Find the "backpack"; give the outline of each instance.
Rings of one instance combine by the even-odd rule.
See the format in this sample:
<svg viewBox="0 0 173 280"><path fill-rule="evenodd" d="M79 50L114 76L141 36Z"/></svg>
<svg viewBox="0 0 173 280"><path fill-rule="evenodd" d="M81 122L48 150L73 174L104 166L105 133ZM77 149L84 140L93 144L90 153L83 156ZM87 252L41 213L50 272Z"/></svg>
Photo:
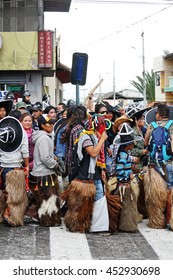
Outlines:
<svg viewBox="0 0 173 280"><path fill-rule="evenodd" d="M76 141L73 146L72 157L72 161L71 165L72 169L72 177L74 178L79 174L79 170L81 165L81 161L78 156L77 152L78 148L78 141ZM94 146L94 140L92 136L93 135L89 135L90 138ZM81 159L84 160L84 159L85 158ZM85 154L85 151L84 152Z"/></svg>
<svg viewBox="0 0 173 280"><path fill-rule="evenodd" d="M154 128L151 134L150 142L149 145L150 159L154 162L158 164L164 163L170 159L172 158L173 152L172 154L171 143L171 137L169 131L169 127L172 125L173 121L173 120L169 120L164 127L160 126L155 122L151 122L151 124L153 127Z"/></svg>
<svg viewBox="0 0 173 280"><path fill-rule="evenodd" d="M56 156L61 158L64 159L65 159L66 151L66 143L62 143L62 136L66 129L66 125L62 126L58 129L56 136L55 134L55 141L54 139L55 145L55 154Z"/></svg>

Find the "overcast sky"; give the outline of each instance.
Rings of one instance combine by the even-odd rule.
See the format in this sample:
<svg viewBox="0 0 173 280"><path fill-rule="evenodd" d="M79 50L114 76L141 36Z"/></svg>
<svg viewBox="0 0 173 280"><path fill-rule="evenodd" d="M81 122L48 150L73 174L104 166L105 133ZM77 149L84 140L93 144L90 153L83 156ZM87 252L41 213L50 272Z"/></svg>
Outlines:
<svg viewBox="0 0 173 280"><path fill-rule="evenodd" d="M56 29L56 36L61 36L61 62L69 67L72 65L72 56L74 52L83 52L88 54L88 60L87 81L86 85L80 87L81 96L85 95L98 83L100 78L105 79L101 86L97 91L105 92L112 91L113 87L113 61L115 61L115 88L117 91L127 88L135 89L130 84L130 80L135 80L137 75L142 76L143 67L142 58L143 53L142 44L142 32L144 32L144 45L145 69L150 72L153 67L153 58L162 55L164 49L173 52L172 22L173 14L173 5L147 4L118 3L108 4L111 1L89 1L90 3L76 3L82 1L72 1L71 7L69 13L45 13L45 29ZM71 97L75 98L75 85L67 84L64 88L64 94L67 99ZM161 0L145 1L154 3L164 2Z"/></svg>

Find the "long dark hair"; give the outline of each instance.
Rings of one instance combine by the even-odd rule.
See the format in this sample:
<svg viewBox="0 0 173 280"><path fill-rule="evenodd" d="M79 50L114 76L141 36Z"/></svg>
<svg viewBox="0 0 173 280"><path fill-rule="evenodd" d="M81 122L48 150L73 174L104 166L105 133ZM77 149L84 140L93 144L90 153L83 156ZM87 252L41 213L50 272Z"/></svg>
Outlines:
<svg viewBox="0 0 173 280"><path fill-rule="evenodd" d="M64 134L62 138L62 142L64 143L68 141L70 136L71 131L75 126L79 124L83 125L82 121L83 122L87 117L87 115L86 108L83 106L75 106L75 109L69 121L66 129Z"/></svg>

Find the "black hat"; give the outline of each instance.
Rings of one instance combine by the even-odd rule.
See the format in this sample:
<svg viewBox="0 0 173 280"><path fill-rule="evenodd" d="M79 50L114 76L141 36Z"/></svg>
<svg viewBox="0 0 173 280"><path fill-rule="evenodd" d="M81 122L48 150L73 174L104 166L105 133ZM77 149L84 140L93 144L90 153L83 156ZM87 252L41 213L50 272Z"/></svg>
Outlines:
<svg viewBox="0 0 173 280"><path fill-rule="evenodd" d="M20 146L22 142L23 136L23 129L21 124L16 118L8 116L8 117L3 118L0 122L0 150L1 150L5 152L15 152Z"/></svg>
<svg viewBox="0 0 173 280"><path fill-rule="evenodd" d="M120 129L119 135L120 137L116 139L115 139L114 143L121 145L124 145L132 143L135 141L141 141L142 139L142 137L138 136L134 137L134 132L132 128L126 123L125 122L122 126L121 131Z"/></svg>
<svg viewBox="0 0 173 280"><path fill-rule="evenodd" d="M39 116L37 120L39 125L48 123L53 124L54 124L56 120L51 118L46 114L41 114L43 115Z"/></svg>
<svg viewBox="0 0 173 280"><path fill-rule="evenodd" d="M119 113L117 108L116 108L109 104L108 106L107 104L107 108L108 112L117 113Z"/></svg>
<svg viewBox="0 0 173 280"><path fill-rule="evenodd" d="M150 109L147 113L145 117L145 121L147 125L151 123L151 122L155 122L156 121L156 117L157 107L153 107L155 108ZM168 106L169 110L169 118L167 119L173 120L173 108L172 106Z"/></svg>
<svg viewBox="0 0 173 280"><path fill-rule="evenodd" d="M143 108L142 104L136 103L131 104L129 107L128 107L126 112L126 116L133 119L138 116L142 116L145 112L146 111L151 109L149 108Z"/></svg>
<svg viewBox="0 0 173 280"><path fill-rule="evenodd" d="M6 115L8 115L12 109L13 105L13 100L9 99L7 100L0 100L0 108L4 107L6 111Z"/></svg>
<svg viewBox="0 0 173 280"><path fill-rule="evenodd" d="M114 107L116 111L119 111L120 108L123 108L123 105L124 101L121 101Z"/></svg>
<svg viewBox="0 0 173 280"><path fill-rule="evenodd" d="M5 97L6 100L10 99L14 101L15 97L14 93L12 92L8 92Z"/></svg>
<svg viewBox="0 0 173 280"><path fill-rule="evenodd" d="M38 104L39 105L35 104L31 107L31 111L42 111L42 107Z"/></svg>

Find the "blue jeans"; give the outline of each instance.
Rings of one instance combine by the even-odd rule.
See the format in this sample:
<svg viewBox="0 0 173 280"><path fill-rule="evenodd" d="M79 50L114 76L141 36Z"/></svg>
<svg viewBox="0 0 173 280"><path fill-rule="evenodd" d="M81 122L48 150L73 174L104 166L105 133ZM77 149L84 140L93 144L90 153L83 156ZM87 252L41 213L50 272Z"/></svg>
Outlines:
<svg viewBox="0 0 173 280"><path fill-rule="evenodd" d="M96 187L96 192L94 200L96 201L100 199L104 196L104 187L101 180L94 180L94 183Z"/></svg>
<svg viewBox="0 0 173 280"><path fill-rule="evenodd" d="M169 190L170 189L173 187L173 167L172 163L168 163L166 166L167 174L167 178L166 182Z"/></svg>
<svg viewBox="0 0 173 280"><path fill-rule="evenodd" d="M111 158L107 153L106 155L106 168L108 172L110 172L112 160L112 156Z"/></svg>
<svg viewBox="0 0 173 280"><path fill-rule="evenodd" d="M166 164L166 168L167 174L166 173L167 177L166 175L167 179L166 177L166 182L168 189L171 189L173 186L173 167L172 162L170 162ZM159 171L160 174L159 168L157 166L155 167L157 171Z"/></svg>

